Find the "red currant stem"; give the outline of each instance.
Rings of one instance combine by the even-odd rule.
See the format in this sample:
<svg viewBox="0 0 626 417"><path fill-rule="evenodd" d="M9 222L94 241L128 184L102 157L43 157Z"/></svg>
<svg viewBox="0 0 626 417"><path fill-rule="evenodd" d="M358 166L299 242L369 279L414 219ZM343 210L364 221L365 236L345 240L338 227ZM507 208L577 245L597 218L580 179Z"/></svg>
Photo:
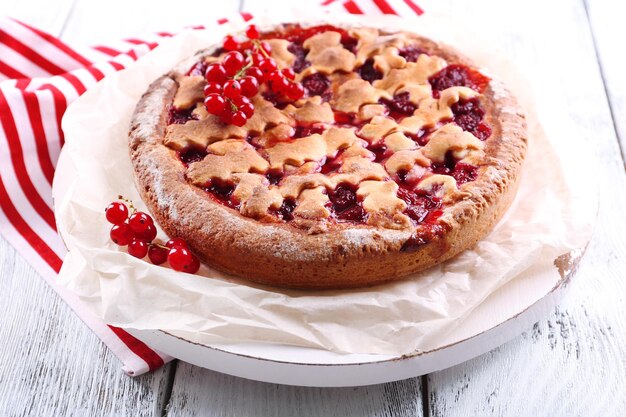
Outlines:
<svg viewBox="0 0 626 417"><path fill-rule="evenodd" d="M235 112L239 110L238 106L233 103L231 99L227 99L232 111Z"/></svg>
<svg viewBox="0 0 626 417"><path fill-rule="evenodd" d="M240 69L232 78L235 80L236 80L242 77L249 68L253 65L251 57L251 54L248 50L247 55L250 59L250 62L249 62Z"/></svg>
<svg viewBox="0 0 626 417"><path fill-rule="evenodd" d="M257 52L259 52L260 51L265 58L271 58L271 57L265 50L261 45L261 40L257 39L253 40L252 41L252 42Z"/></svg>
<svg viewBox="0 0 626 417"><path fill-rule="evenodd" d="M130 211L130 214L134 214L137 210L133 204L132 200L126 198L121 195L118 195L118 199L123 201L127 203L129 207Z"/></svg>
<svg viewBox="0 0 626 417"><path fill-rule="evenodd" d="M149 245L151 247L157 247L163 249L169 250L170 248L162 244L158 243L156 243L153 241L154 242L150 242Z"/></svg>

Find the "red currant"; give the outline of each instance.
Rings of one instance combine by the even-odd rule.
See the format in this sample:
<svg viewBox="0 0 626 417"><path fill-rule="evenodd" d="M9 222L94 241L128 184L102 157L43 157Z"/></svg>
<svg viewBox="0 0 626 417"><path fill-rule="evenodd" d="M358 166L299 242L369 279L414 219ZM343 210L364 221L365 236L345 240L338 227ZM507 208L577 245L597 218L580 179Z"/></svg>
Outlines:
<svg viewBox="0 0 626 417"><path fill-rule="evenodd" d="M281 76L271 82L271 88L275 93L284 94L286 95L290 84L291 84L287 79Z"/></svg>
<svg viewBox="0 0 626 417"><path fill-rule="evenodd" d="M281 70L282 74L289 80L293 81L295 78L295 72L290 68L285 68Z"/></svg>
<svg viewBox="0 0 626 417"><path fill-rule="evenodd" d="M136 234L145 232L147 230L148 226L153 224L153 219L147 214L143 212L135 212L130 216L129 221L129 226L132 232Z"/></svg>
<svg viewBox="0 0 626 417"><path fill-rule="evenodd" d="M233 36L229 35L224 38L223 46L227 51L231 51L236 50L239 48L239 43L235 40Z"/></svg>
<svg viewBox="0 0 626 417"><path fill-rule="evenodd" d="M220 64L212 64L207 67L207 69L205 73L205 77L207 82L215 82L219 83L224 82L227 78L226 69Z"/></svg>
<svg viewBox="0 0 626 417"><path fill-rule="evenodd" d="M247 121L247 118L246 114L242 111L237 111L232 115L231 119L231 123L236 126L240 127L245 125Z"/></svg>
<svg viewBox="0 0 626 417"><path fill-rule="evenodd" d="M232 98L231 101L236 107L238 107L245 104L249 104L251 100L241 94L240 96Z"/></svg>
<svg viewBox="0 0 626 417"><path fill-rule="evenodd" d="M185 271L186 272L191 274L195 274L199 269L200 268L200 264L199 260L196 256L192 254L191 263L190 263Z"/></svg>
<svg viewBox="0 0 626 417"><path fill-rule="evenodd" d="M265 74L269 74L277 70L277 65L274 59L270 58L266 58L259 63L259 67L261 71Z"/></svg>
<svg viewBox="0 0 626 417"><path fill-rule="evenodd" d="M153 264L158 265L163 264L167 259L169 250L159 246L151 245L148 251L148 256L150 260Z"/></svg>
<svg viewBox="0 0 626 417"><path fill-rule="evenodd" d="M236 80L228 80L224 85L224 93L223 91L224 96L231 99L237 97L241 96L241 87L238 81Z"/></svg>
<svg viewBox="0 0 626 417"><path fill-rule="evenodd" d="M177 246L181 246L187 248L188 248L188 246L185 240L181 238L173 238L169 240L168 241L165 246L170 249Z"/></svg>
<svg viewBox="0 0 626 417"><path fill-rule="evenodd" d="M286 94L289 98L293 100L297 100L303 97L304 93L304 88L301 84L291 82L293 83L290 83L287 89Z"/></svg>
<svg viewBox="0 0 626 417"><path fill-rule="evenodd" d="M246 31L246 36L250 39L258 39L259 37L259 33L255 25L253 24L251 25L249 25Z"/></svg>
<svg viewBox="0 0 626 417"><path fill-rule="evenodd" d="M258 82L262 82L264 78L264 75L262 71L257 67L251 67L246 70L246 74L249 76L254 77Z"/></svg>
<svg viewBox="0 0 626 417"><path fill-rule="evenodd" d="M259 87L259 83L255 77L251 76L245 76L239 80L240 85L242 94L247 97L252 97L258 93Z"/></svg>
<svg viewBox="0 0 626 417"><path fill-rule="evenodd" d="M214 93L217 94L221 94L223 90L223 88L221 84L216 82L207 82L207 83L204 88L204 95L207 96Z"/></svg>
<svg viewBox="0 0 626 417"><path fill-rule="evenodd" d="M250 55L252 62L255 65L257 65L265 58L263 54L259 52L254 52L250 54Z"/></svg>
<svg viewBox="0 0 626 417"><path fill-rule="evenodd" d="M224 111L220 114L220 118L223 123L226 124L231 124L232 118L234 113L233 112L232 108L229 107L231 106L227 106Z"/></svg>
<svg viewBox="0 0 626 417"><path fill-rule="evenodd" d="M279 81L284 78L283 74L280 71L276 70L267 75L267 79L268 81L273 83L277 82L281 82Z"/></svg>
<svg viewBox="0 0 626 417"><path fill-rule="evenodd" d="M191 273L195 273L199 268L199 263L196 258L189 249L181 246L177 246L169 250L168 259L170 265L174 270L179 271Z"/></svg>
<svg viewBox="0 0 626 417"><path fill-rule="evenodd" d="M148 245L145 241L135 238L129 243L128 248L128 252L130 255L140 259L144 258L148 252Z"/></svg>
<svg viewBox="0 0 626 417"><path fill-rule="evenodd" d="M119 202L112 202L105 210L105 216L108 221L113 224L120 224L124 222L128 217L128 210L127 206L123 203Z"/></svg>
<svg viewBox="0 0 626 417"><path fill-rule="evenodd" d="M157 230L154 224L150 224L146 229L144 232L139 233L135 233L135 237L139 239L141 239L147 242L151 242L155 239L157 234Z"/></svg>
<svg viewBox="0 0 626 417"><path fill-rule="evenodd" d="M239 110L244 113L244 114L248 119L252 117L254 113L254 105L251 103L245 103L237 107Z"/></svg>
<svg viewBox="0 0 626 417"><path fill-rule="evenodd" d="M227 75L234 76L243 66L245 61L244 57L240 52L236 51L232 51L227 53L223 59L222 64L225 69Z"/></svg>
<svg viewBox="0 0 626 417"><path fill-rule="evenodd" d="M110 237L113 242L120 246L125 246L133 239L132 233L127 223L120 223L122 224L117 224L112 227L110 233Z"/></svg>
<svg viewBox="0 0 626 417"><path fill-rule="evenodd" d="M216 93L212 93L206 96L204 101L205 107L208 113L215 115L220 115L224 111L226 104L224 97Z"/></svg>

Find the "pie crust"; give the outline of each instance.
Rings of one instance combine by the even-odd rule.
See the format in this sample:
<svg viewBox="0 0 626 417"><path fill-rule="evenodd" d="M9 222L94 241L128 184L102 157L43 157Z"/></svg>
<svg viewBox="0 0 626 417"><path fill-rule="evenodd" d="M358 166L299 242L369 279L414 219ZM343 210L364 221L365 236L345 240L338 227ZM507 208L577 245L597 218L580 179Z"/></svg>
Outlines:
<svg viewBox="0 0 626 417"><path fill-rule="evenodd" d="M364 27L302 27L288 23L263 33L280 68L293 67L308 93L300 101L286 101L261 93L254 97L255 115L242 127L226 125L203 108L203 67L225 54L218 46L204 50L153 82L140 100L133 115L129 137L130 152L139 191L155 219L168 235L184 238L195 253L208 265L265 285L307 289L336 289L372 285L405 277L446 260L473 246L491 230L513 201L527 145L525 118L514 98L499 80L484 76L469 59L447 46L409 32L391 33Z"/></svg>

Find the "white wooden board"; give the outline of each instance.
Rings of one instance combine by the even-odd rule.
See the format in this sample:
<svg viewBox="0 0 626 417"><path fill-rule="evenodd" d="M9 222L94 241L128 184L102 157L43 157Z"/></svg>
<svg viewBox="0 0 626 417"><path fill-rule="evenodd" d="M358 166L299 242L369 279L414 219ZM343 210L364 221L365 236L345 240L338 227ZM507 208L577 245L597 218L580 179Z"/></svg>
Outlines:
<svg viewBox="0 0 626 417"><path fill-rule="evenodd" d="M598 178L601 189L600 216L595 236L572 284L572 290L565 304L546 320L542 320L523 336L494 351L474 360L450 369L429 375L428 382L430 411L432 415L461 416L488 415L579 416L617 416L626 414L626 375L624 361L626 354L626 306L624 302L626 284L620 271L626 267L623 212L626 205L626 179L594 51L583 2L556 1L548 2L536 1L514 2L481 1L479 8L475 2L466 4L456 1L441 1L442 9L454 6L479 25L485 23L494 25L502 36L494 40L499 47L498 51L517 63L530 76L546 117L544 123L548 132L558 135L559 129L578 132L589 140L589 155L599 154L600 168L582 167Z"/></svg>
<svg viewBox="0 0 626 417"><path fill-rule="evenodd" d="M102 342L95 336L32 268L6 241L0 238L0 342L0 417L20 416L55 417L65 415L96 416L106 416L110 415L159 416L167 399L164 394L170 381L171 364L153 373L132 379L122 372L120 363Z"/></svg>
<svg viewBox="0 0 626 417"><path fill-rule="evenodd" d="M492 0L423 0L419 2L426 10L457 10L469 18L495 25L500 30L498 53L504 53L529 69L531 81L559 111L557 119L583 131L597 145L601 164L589 174L598 176L603 187L599 227L567 300L561 309L519 338L482 357L428 377L426 387L417 379L371 387L330 389L288 387L252 382L179 363L167 412L170 416L244 416L251 415L422 416L422 400L430 402L427 415L473 416L478 415L625 416L626 305L623 272L626 268L626 227L623 213L626 206L624 166L612 126L614 122L623 141L626 123L623 43L624 39L623 4L608 0L587 0L587 7L615 119L611 120L582 0L546 2L499 2ZM162 372L132 380L121 373L119 363L15 252L0 240L0 338L0 415L71 415L161 415L162 398L169 397L167 377ZM172 10L172 1L141 1L150 11L150 21L144 20L139 6L126 24L118 24L117 8L127 7L128 3L111 3L111 8L93 8L91 0L77 0L74 14L68 14L72 1L0 0L0 11L57 34L67 25L66 42L105 42L97 33L116 39L141 33L142 28L162 30L164 21L173 13L181 13L178 21L193 25L204 17ZM213 9L228 3L224 1L204 3ZM271 2L250 2L250 8ZM572 85L583 86L581 91L572 91ZM29 339L20 338L20 332L27 332ZM426 399L421 395L422 389L429 391Z"/></svg>

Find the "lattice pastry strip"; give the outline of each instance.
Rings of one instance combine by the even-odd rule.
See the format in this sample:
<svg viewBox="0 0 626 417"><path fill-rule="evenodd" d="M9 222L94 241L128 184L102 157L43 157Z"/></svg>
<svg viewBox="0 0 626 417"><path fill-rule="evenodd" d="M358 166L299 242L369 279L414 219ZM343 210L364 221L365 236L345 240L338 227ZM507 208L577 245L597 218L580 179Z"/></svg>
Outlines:
<svg viewBox="0 0 626 417"><path fill-rule="evenodd" d="M325 74L329 74L338 71L350 72L354 69L355 59L355 55L344 48L341 42L341 34L333 31L328 31L312 36L303 43L304 48L310 50L306 56L307 60L311 63L310 67L303 71L304 75L314 72L321 72Z"/></svg>

